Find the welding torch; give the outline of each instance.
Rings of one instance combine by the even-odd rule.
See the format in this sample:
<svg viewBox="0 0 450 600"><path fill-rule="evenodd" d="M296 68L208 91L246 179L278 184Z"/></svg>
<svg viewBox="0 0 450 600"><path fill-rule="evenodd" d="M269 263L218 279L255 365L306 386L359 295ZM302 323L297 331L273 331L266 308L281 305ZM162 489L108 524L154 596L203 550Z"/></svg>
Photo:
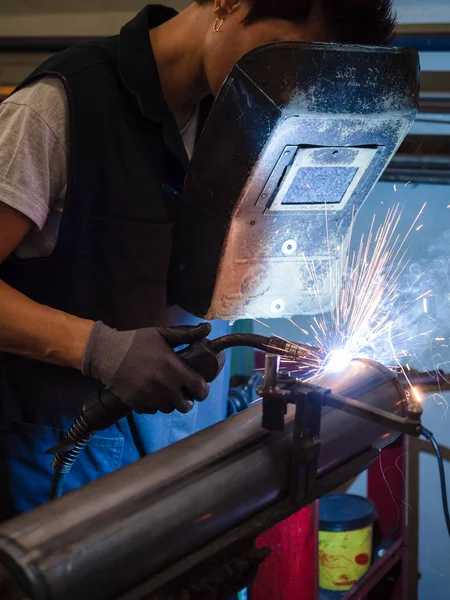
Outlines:
<svg viewBox="0 0 450 600"><path fill-rule="evenodd" d="M55 455L52 464L54 471L51 493L51 498L62 496L64 480L81 453L96 432L107 429L121 419L130 415L134 409L124 403L107 389L103 389L92 397L83 405L81 413L74 421L62 443L48 450L47 454ZM222 369L225 361L224 351L234 347L249 347L282 356L294 362L299 361L312 354L320 356L322 351L309 345L299 344L282 339L276 336L268 337L255 334L249 334L241 333L228 335L212 340L205 339L194 343L176 353L178 357L197 372L209 383L217 377Z"/></svg>
<svg viewBox="0 0 450 600"><path fill-rule="evenodd" d="M214 340L198 341L177 352L177 356L198 373L209 383L216 378L222 369L225 361L224 351L234 347L249 347L282 357L294 363L320 362L325 359L325 351L309 345L291 342L275 336L267 337L255 334L229 334ZM121 419L130 415L134 409L124 403L107 389L103 389L92 397L83 405L81 413L74 421L62 443L46 452L55 456L52 465L55 472L52 484L51 499L62 495L64 479L83 450L97 431L105 430ZM443 381L443 377L437 374L417 375L417 383L432 385ZM344 403L346 410L355 409ZM406 380L401 382L404 387L408 387Z"/></svg>

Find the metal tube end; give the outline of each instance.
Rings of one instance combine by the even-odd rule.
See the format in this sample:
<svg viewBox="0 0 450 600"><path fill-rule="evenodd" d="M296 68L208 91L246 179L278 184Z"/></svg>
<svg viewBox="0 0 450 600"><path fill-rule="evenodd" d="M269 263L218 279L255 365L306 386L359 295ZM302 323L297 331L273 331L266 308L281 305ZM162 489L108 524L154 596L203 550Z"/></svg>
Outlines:
<svg viewBox="0 0 450 600"><path fill-rule="evenodd" d="M415 403L412 403L408 405L407 412L407 417L410 422L414 423L421 424L421 418L423 413L423 409L422 408L419 404Z"/></svg>
<svg viewBox="0 0 450 600"><path fill-rule="evenodd" d="M272 354L266 354L265 359L264 387L264 389L272 389L276 386L280 365L280 356Z"/></svg>

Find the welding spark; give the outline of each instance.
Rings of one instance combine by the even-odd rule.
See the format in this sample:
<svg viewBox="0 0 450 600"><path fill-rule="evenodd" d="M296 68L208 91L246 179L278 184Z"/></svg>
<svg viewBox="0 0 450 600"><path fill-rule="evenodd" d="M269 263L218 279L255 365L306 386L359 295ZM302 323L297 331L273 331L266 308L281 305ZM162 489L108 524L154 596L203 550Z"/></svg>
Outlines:
<svg viewBox="0 0 450 600"><path fill-rule="evenodd" d="M353 357L346 349L340 349L331 352L326 358L323 366L324 370L331 372L342 372L347 368Z"/></svg>
<svg viewBox="0 0 450 600"><path fill-rule="evenodd" d="M442 394L438 393L433 393L432 396L433 399L438 406L442 407L444 412L443 414L443 418L444 420L447 416L449 408L449 405Z"/></svg>
<svg viewBox="0 0 450 600"><path fill-rule="evenodd" d="M368 235L362 237L358 248L342 257L344 280L340 281L341 273L331 274L330 292L333 298L334 307L330 316L331 324L324 314L314 318L311 327L319 346L323 348L328 355L337 350L343 350L352 356L358 356L365 347L372 347L380 336L386 333L392 314L388 307L394 304L398 294L398 281L406 266L404 258L404 246L406 239L402 239L397 232L401 216L401 211L398 206L388 210L386 218L377 228L374 215ZM308 264L310 277L317 289L318 277L312 266Z"/></svg>
<svg viewBox="0 0 450 600"><path fill-rule="evenodd" d="M425 297L425 296L429 296L432 292L432 290L428 290L428 291L422 294L417 298L416 297L416 301L417 301Z"/></svg>
<svg viewBox="0 0 450 600"><path fill-rule="evenodd" d="M404 337L408 334L405 330L395 336L392 336L392 340L395 338L399 339L400 337L402 343L407 343L412 341L421 337L425 337L431 334L433 330L428 330L430 331L422 332L413 336L408 337Z"/></svg>
<svg viewBox="0 0 450 600"><path fill-rule="evenodd" d="M270 329L270 326L262 321L257 319L253 317L247 313L244 314L250 319L253 320L259 324L265 327Z"/></svg>
<svg viewBox="0 0 450 600"><path fill-rule="evenodd" d="M301 327L296 323L295 322L292 318L288 318L288 321L293 325L301 332L305 335L308 336L309 334L309 332Z"/></svg>
<svg viewBox="0 0 450 600"><path fill-rule="evenodd" d="M397 365L399 372L401 372L405 378L405 379L412 390L413 387L409 378L404 368L399 360L397 356L397 354L392 341L392 323L389 323L388 328L388 342L391 348L392 354L395 361Z"/></svg>
<svg viewBox="0 0 450 600"><path fill-rule="evenodd" d="M428 312L428 301L426 297L424 298L423 299L423 311L426 315Z"/></svg>
<svg viewBox="0 0 450 600"><path fill-rule="evenodd" d="M416 228L416 231L419 231L422 227L423 229L423 224L422 224Z"/></svg>
<svg viewBox="0 0 450 600"><path fill-rule="evenodd" d="M410 394L411 399L417 403L422 403L423 398L422 397L418 390L415 386L412 386L410 389Z"/></svg>
<svg viewBox="0 0 450 600"><path fill-rule="evenodd" d="M398 205L388 209L385 219L378 223L374 214L368 233L362 236L356 249L350 250L349 238L342 239L341 243L330 239L328 225L325 232L329 255L334 256L330 249L332 244L340 248L342 269L332 267L330 259L315 262L303 255L311 289L318 302L320 313L310 319L308 326L314 339L314 344L323 350L319 356L312 350L306 360L311 376L322 369L337 370L344 369L351 359L360 356L377 357L377 348L389 338L389 345L397 367L402 368L397 356L412 356L405 350L395 352L392 340L397 337L397 344L407 342L407 332L392 334L392 324L395 320L396 314L401 309L400 300L399 281L408 264L406 257L406 244L426 206L425 202L404 236L398 232L403 212ZM324 273L331 301L331 308L322 306ZM417 298L426 301L431 289ZM350 240L353 233L354 212L350 230ZM290 319L292 324L306 335L305 331Z"/></svg>

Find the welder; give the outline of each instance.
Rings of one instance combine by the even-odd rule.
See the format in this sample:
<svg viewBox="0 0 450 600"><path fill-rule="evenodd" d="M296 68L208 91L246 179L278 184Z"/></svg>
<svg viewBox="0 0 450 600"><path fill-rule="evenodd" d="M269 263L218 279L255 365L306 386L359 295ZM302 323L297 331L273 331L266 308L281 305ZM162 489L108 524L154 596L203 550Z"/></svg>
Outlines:
<svg viewBox="0 0 450 600"><path fill-rule="evenodd" d="M269 42L289 41L385 44L392 38L394 23L390 0L197 0L181 13L159 6L147 6L117 36L73 47L43 63L0 108L0 422L0 520L46 502L50 490L51 460L45 450L60 442L86 398L105 385L137 412L94 438L72 472L65 488L71 490L226 417L228 371L226 367L209 389L205 381L176 357L173 349L209 335L211 327L214 338L228 330L227 322L197 325L199 320L177 308L168 292L173 228L181 205L184 175L214 98L232 67L244 53ZM217 163L217 177L227 184L223 165Z"/></svg>

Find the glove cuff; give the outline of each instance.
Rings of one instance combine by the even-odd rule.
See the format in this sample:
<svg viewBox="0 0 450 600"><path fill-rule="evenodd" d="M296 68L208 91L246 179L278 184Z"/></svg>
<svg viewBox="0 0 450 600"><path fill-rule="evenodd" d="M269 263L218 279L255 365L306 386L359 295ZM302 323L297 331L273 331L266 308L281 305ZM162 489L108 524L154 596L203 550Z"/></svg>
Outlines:
<svg viewBox="0 0 450 600"><path fill-rule="evenodd" d="M93 378L99 380L108 388L126 356L132 344L137 331L135 330L121 332L107 326L103 322L97 321L94 326L89 337L82 360L81 368L81 372L84 376Z"/></svg>

